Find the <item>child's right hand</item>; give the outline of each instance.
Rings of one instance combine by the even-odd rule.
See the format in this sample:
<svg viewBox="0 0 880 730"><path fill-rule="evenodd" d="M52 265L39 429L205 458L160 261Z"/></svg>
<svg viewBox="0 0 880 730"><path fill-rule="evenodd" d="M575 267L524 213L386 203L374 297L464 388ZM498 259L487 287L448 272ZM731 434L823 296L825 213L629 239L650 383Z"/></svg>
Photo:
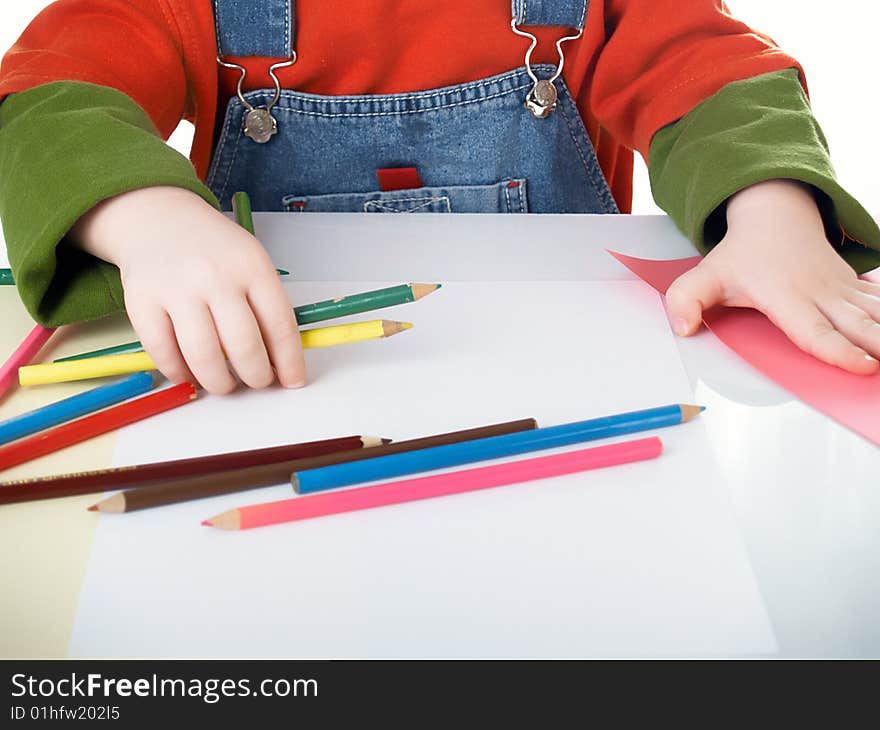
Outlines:
<svg viewBox="0 0 880 730"><path fill-rule="evenodd" d="M196 381L210 393L226 394L237 386L227 367L226 359L240 379L251 388L270 386L276 375L283 386L293 388L305 385L305 368L299 332L293 310L268 254L254 237L189 190L173 187L152 187L126 193L102 202L82 217L71 232L70 239L83 250L120 267L128 316L144 347L162 373L173 382Z"/></svg>

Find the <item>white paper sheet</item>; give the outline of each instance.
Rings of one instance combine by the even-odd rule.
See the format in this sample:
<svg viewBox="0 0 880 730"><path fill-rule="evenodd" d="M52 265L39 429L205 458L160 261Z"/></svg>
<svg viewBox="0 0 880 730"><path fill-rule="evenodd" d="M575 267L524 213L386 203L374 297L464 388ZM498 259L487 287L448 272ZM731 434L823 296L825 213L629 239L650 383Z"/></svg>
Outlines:
<svg viewBox="0 0 880 730"><path fill-rule="evenodd" d="M232 507L293 496L288 485L100 519L69 652L74 656L263 657L514 657L733 655L775 653L775 642L749 563L724 497L699 418L688 425L658 431L667 449L659 460L493 490L238 533L201 528L199 521ZM358 433L402 439L528 416L546 425L693 399L657 293L636 282L549 283L452 283L422 301L378 315L415 322L416 328L387 340L308 352L311 386L300 391L241 392L229 398L208 398L120 432L115 462L120 465ZM295 303L375 288L382 283L296 283Z"/></svg>

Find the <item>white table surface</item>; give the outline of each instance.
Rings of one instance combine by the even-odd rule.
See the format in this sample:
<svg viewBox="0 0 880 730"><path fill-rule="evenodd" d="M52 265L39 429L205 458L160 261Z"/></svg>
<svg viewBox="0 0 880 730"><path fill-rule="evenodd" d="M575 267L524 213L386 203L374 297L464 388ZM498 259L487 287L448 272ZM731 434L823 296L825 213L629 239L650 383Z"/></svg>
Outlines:
<svg viewBox="0 0 880 730"><path fill-rule="evenodd" d="M705 418L713 449L726 477L732 507L749 553L783 656L880 656L880 449L801 403L739 359L708 332L678 343L698 401L711 409L711 418ZM599 252L609 248L645 258L667 259L695 255L694 248L666 217L588 216L409 216L390 219L386 216L257 214L257 232L279 265L289 262L295 276L307 280L405 279L451 281L494 280L609 280L634 278L628 271Z"/></svg>
<svg viewBox="0 0 880 730"><path fill-rule="evenodd" d="M733 355L708 332L678 343L698 401L708 407L712 417L705 419L712 447L726 478L730 507L738 524L770 616L782 656L880 657L880 449L797 401ZM694 255L694 249L665 217L601 216L388 216L341 214L255 214L257 232L278 265L291 270L295 278L318 281L421 280L425 281L632 280L634 276L603 252L608 248L647 258L675 258Z"/></svg>

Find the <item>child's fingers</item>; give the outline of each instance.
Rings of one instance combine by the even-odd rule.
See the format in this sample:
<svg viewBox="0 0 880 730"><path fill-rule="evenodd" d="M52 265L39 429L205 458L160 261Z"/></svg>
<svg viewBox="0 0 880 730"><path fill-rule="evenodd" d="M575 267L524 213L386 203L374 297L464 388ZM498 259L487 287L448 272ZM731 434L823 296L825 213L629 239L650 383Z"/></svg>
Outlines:
<svg viewBox="0 0 880 730"><path fill-rule="evenodd" d="M713 268L704 261L675 280L666 292L667 307L675 334L682 336L691 335L699 329L703 311L724 301L724 287Z"/></svg>
<svg viewBox="0 0 880 730"><path fill-rule="evenodd" d="M249 294L249 300L262 333L263 341L268 350L270 359L282 386L290 388L302 387L306 381L306 373L300 335L292 307L282 286L277 281L271 286L255 286Z"/></svg>
<svg viewBox="0 0 880 730"><path fill-rule="evenodd" d="M225 358L220 345L215 325L207 305L203 302L195 300L171 309L170 314L181 352L190 370L201 385L209 392L215 394L226 394L235 389L236 382L227 368Z"/></svg>
<svg viewBox="0 0 880 730"><path fill-rule="evenodd" d="M171 321L164 309L158 307L128 306L129 319L143 346L159 370L167 379L176 384L196 381L187 365L179 349Z"/></svg>
<svg viewBox="0 0 880 730"><path fill-rule="evenodd" d="M880 322L880 296L874 296L859 290L854 290L849 293L848 299L852 304L869 314L875 321Z"/></svg>
<svg viewBox="0 0 880 730"><path fill-rule="evenodd" d="M223 348L230 363L242 382L252 388L263 388L269 386L275 379L257 321L246 300L239 296L228 296L211 303L211 313Z"/></svg>
<svg viewBox="0 0 880 730"><path fill-rule="evenodd" d="M862 349L852 343L842 334L835 327L813 302L792 294L778 306L768 307L764 313L786 334L793 343L806 352L823 361L854 373L863 374L871 374L877 370L878 362Z"/></svg>
<svg viewBox="0 0 880 730"><path fill-rule="evenodd" d="M820 305L820 309L840 333L844 335L849 341L860 347L867 353L876 357L880 355L880 324L862 308L856 306L841 298L827 304Z"/></svg>
<svg viewBox="0 0 880 730"><path fill-rule="evenodd" d="M857 280L856 285L857 289L863 293L875 299L880 300L880 284L863 280Z"/></svg>

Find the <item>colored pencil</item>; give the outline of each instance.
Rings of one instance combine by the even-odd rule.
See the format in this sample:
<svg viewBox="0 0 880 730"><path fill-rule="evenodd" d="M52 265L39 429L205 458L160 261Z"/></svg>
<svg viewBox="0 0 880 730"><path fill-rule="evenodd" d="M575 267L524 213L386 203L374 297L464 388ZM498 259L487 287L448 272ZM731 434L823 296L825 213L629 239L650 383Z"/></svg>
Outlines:
<svg viewBox="0 0 880 730"><path fill-rule="evenodd" d="M233 212L237 223L252 235L256 236L250 199L246 192L236 192L232 198L232 202ZM282 269L276 269L277 273L282 276L288 276L290 272Z"/></svg>
<svg viewBox="0 0 880 730"><path fill-rule="evenodd" d="M206 520L201 524L227 530L241 530L421 500L429 499L570 474L658 457L662 451L662 441L656 437L610 444L576 451L454 472L364 487L326 494L290 499L238 508Z"/></svg>
<svg viewBox="0 0 880 730"><path fill-rule="evenodd" d="M250 198L246 192L240 191L233 194L232 201L233 214L238 225L247 230L250 234L255 236L255 228L252 215L252 210Z"/></svg>
<svg viewBox="0 0 880 730"><path fill-rule="evenodd" d="M338 438L205 456L45 477L0 482L0 504L13 503L104 492L110 489L136 485L142 486L163 483L167 480L217 473L260 465L342 451L366 448L377 442L386 443L388 439L378 439L366 436L348 436ZM284 477L289 478L289 470Z"/></svg>
<svg viewBox="0 0 880 730"><path fill-rule="evenodd" d="M14 278L11 269L5 268L0 268L0 285L14 285Z"/></svg>
<svg viewBox="0 0 880 730"><path fill-rule="evenodd" d="M0 446L7 443L103 409L107 407L144 393L153 388L155 382L153 376L147 373L135 373L125 379L95 388L7 420L0 423Z"/></svg>
<svg viewBox="0 0 880 730"><path fill-rule="evenodd" d="M345 297L303 305L294 309L298 324L305 325L366 312L419 300L440 288L441 284L429 284L416 283L396 286L352 295ZM63 362L115 354L121 354L144 351L140 340L123 344L57 359L53 362Z"/></svg>
<svg viewBox="0 0 880 730"><path fill-rule="evenodd" d="M532 418L504 423L385 445L337 452L303 458L296 458L271 465L263 465L215 474L168 480L160 484L151 484L148 489L141 488L129 489L106 498L88 509L111 513L120 513L155 507L288 482L292 472L302 469L354 461L379 455L396 453L448 443L535 428L537 423Z"/></svg>
<svg viewBox="0 0 880 730"><path fill-rule="evenodd" d="M354 463L329 466L295 473L292 477L293 488L304 494L355 484L514 455L678 424L690 420L702 410L699 406L671 405L662 407L604 417L517 433L497 436L371 459Z"/></svg>
<svg viewBox="0 0 880 730"><path fill-rule="evenodd" d="M36 325L4 364L0 368L0 397L2 397L16 381L19 370L22 366L28 365L52 335L55 329L49 329Z"/></svg>
<svg viewBox="0 0 880 730"><path fill-rule="evenodd" d="M0 469L6 469L81 442L188 403L197 397L195 386L189 383L183 383L118 405L74 421L67 423L0 447Z"/></svg>
<svg viewBox="0 0 880 730"><path fill-rule="evenodd" d="M131 342L65 357L54 359L52 363L60 363L112 355L125 354L143 352L143 345L139 340Z"/></svg>
<svg viewBox="0 0 880 730"><path fill-rule="evenodd" d="M157 369L147 352L137 352L23 367L19 369L19 380L21 385L26 386L90 379ZM364 322L304 330L300 333L303 349L333 346L389 337L411 328L412 324L383 320L374 320Z"/></svg>
<svg viewBox="0 0 880 730"><path fill-rule="evenodd" d="M409 283L351 295L343 297L300 306L294 310L299 324L303 325L395 306L420 300L440 288L441 284Z"/></svg>

